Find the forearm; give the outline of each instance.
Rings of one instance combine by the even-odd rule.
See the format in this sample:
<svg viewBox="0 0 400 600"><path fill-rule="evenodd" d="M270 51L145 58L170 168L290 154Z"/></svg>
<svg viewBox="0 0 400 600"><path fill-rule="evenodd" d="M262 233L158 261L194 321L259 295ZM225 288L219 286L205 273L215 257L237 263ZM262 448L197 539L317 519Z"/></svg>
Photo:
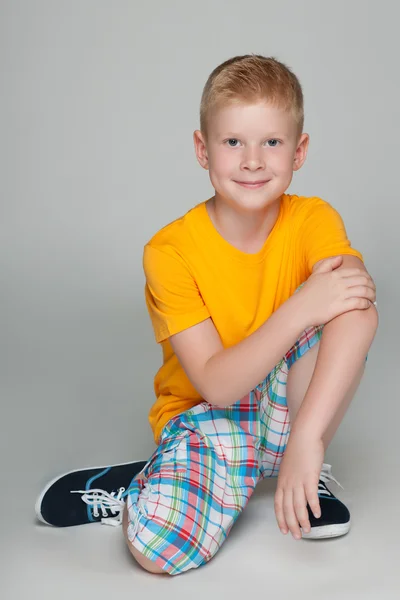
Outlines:
<svg viewBox="0 0 400 600"><path fill-rule="evenodd" d="M208 392L205 397L208 402L221 406L228 406L236 402L259 384L294 344L307 325L302 321L301 313L298 309L298 295L295 294L279 307L263 325L248 337L234 346L220 351L209 359L204 370L204 379Z"/></svg>
<svg viewBox="0 0 400 600"><path fill-rule="evenodd" d="M377 311L372 305L371 308L363 311L357 310L340 315L325 325L322 335L316 364L313 376L292 428L292 435L298 432L320 438L324 435L350 389L355 378L362 367L376 332L378 321Z"/></svg>

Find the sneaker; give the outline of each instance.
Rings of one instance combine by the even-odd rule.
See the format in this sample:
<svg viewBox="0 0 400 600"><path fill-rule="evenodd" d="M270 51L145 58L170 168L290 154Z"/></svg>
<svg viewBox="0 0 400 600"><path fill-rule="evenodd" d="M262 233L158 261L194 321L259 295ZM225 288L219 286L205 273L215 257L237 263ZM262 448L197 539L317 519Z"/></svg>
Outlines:
<svg viewBox="0 0 400 600"><path fill-rule="evenodd" d="M309 533L302 532L302 537L308 539L316 539L336 537L344 535L350 530L350 513L346 506L339 500L332 493L326 486L329 481L333 481L343 489L339 482L333 476L331 472L332 466L324 463L322 467L318 488L318 493L321 511L321 517L318 519L315 518L308 504L307 506L311 529Z"/></svg>
<svg viewBox="0 0 400 600"><path fill-rule="evenodd" d="M122 518L125 492L134 477L141 472L147 463L143 461L135 461L107 467L89 468L73 471L57 477L48 483L38 498L35 507L36 514L39 520L46 524L61 527L73 526L96 522L101 522L112 525L120 525Z"/></svg>

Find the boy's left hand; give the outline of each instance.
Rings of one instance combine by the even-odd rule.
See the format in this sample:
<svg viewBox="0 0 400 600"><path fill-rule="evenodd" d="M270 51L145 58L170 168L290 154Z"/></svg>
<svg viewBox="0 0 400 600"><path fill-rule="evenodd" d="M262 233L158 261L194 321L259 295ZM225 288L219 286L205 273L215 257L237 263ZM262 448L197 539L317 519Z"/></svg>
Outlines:
<svg viewBox="0 0 400 600"><path fill-rule="evenodd" d="M285 535L289 529L295 539L301 539L300 525L306 534L310 531L310 525L307 508L308 503L315 517L319 518L321 514L318 493L318 484L324 457L324 446L322 440L298 431L291 433L280 467L275 498L275 512L279 527Z"/></svg>

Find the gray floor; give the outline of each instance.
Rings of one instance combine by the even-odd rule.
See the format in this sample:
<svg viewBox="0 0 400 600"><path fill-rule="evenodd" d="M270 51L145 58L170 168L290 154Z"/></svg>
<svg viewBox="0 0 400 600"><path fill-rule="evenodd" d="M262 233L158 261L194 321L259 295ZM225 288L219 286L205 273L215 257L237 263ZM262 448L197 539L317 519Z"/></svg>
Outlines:
<svg viewBox="0 0 400 600"><path fill-rule="evenodd" d="M236 525L217 557L205 567L175 578L152 576L142 571L134 565L124 545L121 530L96 524L68 529L56 529L32 523L32 491L19 494L17 505L20 509L18 518L9 523L1 538L6 599L21 599L32 593L44 599L94 598L103 599L114 597L161 594L163 598L180 598L187 594L195 598L226 596L238 598L248 593L273 592L286 599L303 592L309 598L372 598L399 598L399 523L393 523L393 515L398 512L398 482L389 467L382 470L380 463L363 462L345 466L345 457L337 470L347 490L340 495L351 508L354 522L351 532L344 538L326 541L295 541L280 534L274 522L273 495L274 483L270 481L260 484L247 509Z"/></svg>
<svg viewBox="0 0 400 600"><path fill-rule="evenodd" d="M297 542L281 535L276 525L273 508L274 480L265 481L259 485L247 508L219 553L207 566L175 578L155 576L145 573L134 564L125 546L121 530L96 524L66 529L50 528L35 521L33 509L36 496L47 479L60 471L53 466L46 475L43 465L51 463L50 453L36 451L30 440L15 436L12 445L2 449L6 485L1 498L1 513L2 597L8 600L19 600L30 594L43 599L100 598L161 594L163 598L182 598L188 594L194 598L225 596L240 598L245 594L276 593L283 598L291 598L302 593L311 599L349 598L394 599L400 596L399 555L399 452L394 452L397 423L389 418L381 431L386 433L377 437L368 407L376 407L373 397L376 390L376 377L371 369L366 375L358 394L325 459L334 465L334 473L345 489L332 488L348 505L352 513L353 525L349 535L334 540ZM369 360L380 363L377 354ZM18 399L14 398L13 406L18 407ZM79 466L76 459L70 468ZM60 428L61 440L64 434Z"/></svg>

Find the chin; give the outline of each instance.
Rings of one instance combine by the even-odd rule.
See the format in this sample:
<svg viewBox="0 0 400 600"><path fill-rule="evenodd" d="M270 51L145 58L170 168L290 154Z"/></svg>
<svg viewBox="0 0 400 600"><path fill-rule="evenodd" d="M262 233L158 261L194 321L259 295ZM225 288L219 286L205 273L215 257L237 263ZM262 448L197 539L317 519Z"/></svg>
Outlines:
<svg viewBox="0 0 400 600"><path fill-rule="evenodd" d="M247 198L233 199L229 201L229 205L233 206L243 212L257 212L262 211L269 207L275 202L276 198L265 197L263 198L251 199Z"/></svg>
<svg viewBox="0 0 400 600"><path fill-rule="evenodd" d="M235 203L239 204L245 209L256 209L260 210L274 203L281 195L280 191L275 193L273 190L269 190L268 193L258 193L255 191L246 191L242 194L238 195L237 193L233 198Z"/></svg>

